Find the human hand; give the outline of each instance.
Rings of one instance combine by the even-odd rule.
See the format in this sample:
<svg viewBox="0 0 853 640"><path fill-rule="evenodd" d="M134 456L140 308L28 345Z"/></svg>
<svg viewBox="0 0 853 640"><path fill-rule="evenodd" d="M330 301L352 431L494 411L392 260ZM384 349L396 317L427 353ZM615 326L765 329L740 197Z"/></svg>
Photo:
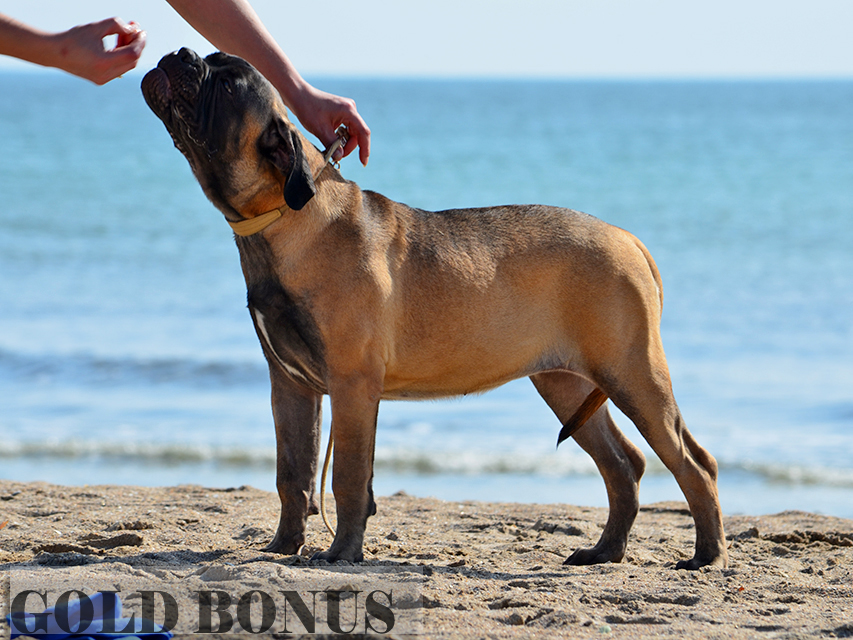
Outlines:
<svg viewBox="0 0 853 640"><path fill-rule="evenodd" d="M54 36L57 60L54 66L97 84L102 85L134 68L139 60L146 42L146 33L133 22L127 24L116 17L93 23L78 26ZM104 46L103 38L113 35L117 36L116 47L107 51Z"/></svg>
<svg viewBox="0 0 853 640"><path fill-rule="evenodd" d="M346 126L348 139L344 147L335 152L332 160L337 161L348 155L358 147L360 160L363 165L367 164L370 151L370 130L358 112L354 101L318 90L307 83L298 100L291 107L295 115L306 129L313 134L327 147L337 139L336 129L342 124Z"/></svg>

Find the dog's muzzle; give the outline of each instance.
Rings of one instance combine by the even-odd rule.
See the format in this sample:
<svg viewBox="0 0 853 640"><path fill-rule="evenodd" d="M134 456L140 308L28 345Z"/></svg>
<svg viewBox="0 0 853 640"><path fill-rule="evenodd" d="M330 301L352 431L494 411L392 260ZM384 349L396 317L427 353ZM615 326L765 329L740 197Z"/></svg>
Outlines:
<svg viewBox="0 0 853 640"><path fill-rule="evenodd" d="M202 85L209 71L206 63L191 49L184 48L162 58L157 67L148 72L143 79L141 87L146 102L153 112L161 119L179 147L181 142L194 141L195 133L199 126L199 107Z"/></svg>

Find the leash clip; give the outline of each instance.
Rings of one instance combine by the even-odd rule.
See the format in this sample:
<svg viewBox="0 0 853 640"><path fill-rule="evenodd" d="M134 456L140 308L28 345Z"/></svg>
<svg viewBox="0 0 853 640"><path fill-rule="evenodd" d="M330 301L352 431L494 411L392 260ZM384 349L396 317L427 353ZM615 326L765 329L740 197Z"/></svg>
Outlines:
<svg viewBox="0 0 853 640"><path fill-rule="evenodd" d="M340 160L334 162L333 157L334 153L340 148L345 147L348 141L348 131L345 125L341 124L336 130L337 139L329 146L324 154L325 163L331 164L338 170L340 170Z"/></svg>

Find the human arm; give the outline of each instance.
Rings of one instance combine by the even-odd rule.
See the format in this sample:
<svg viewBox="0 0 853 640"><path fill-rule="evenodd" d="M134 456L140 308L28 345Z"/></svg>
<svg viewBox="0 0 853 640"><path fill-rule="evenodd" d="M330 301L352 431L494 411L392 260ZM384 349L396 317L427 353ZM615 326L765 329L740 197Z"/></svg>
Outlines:
<svg viewBox="0 0 853 640"><path fill-rule="evenodd" d="M325 145L331 144L336 138L335 131L340 124L346 125L349 138L341 157L348 155L358 146L361 164L367 164L370 148L370 130L357 111L354 101L318 90L303 79L281 48L270 34L247 0L167 0L176 11L205 38L219 49L246 59L276 87L288 107L305 127Z"/></svg>
<svg viewBox="0 0 853 640"><path fill-rule="evenodd" d="M133 23L127 24L116 18L112 18L93 23L77 26L63 32L49 33L29 26L0 13L0 55L7 55L40 65L60 69L101 85L121 75L135 67L145 45L146 34ZM104 49L103 38L111 35L118 36L116 47L110 50Z"/></svg>

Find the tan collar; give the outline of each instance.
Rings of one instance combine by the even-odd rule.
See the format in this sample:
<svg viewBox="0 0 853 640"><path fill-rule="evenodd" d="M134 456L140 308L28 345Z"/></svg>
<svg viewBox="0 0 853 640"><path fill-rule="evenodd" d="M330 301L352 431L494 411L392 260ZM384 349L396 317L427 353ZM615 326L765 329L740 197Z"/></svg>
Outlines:
<svg viewBox="0 0 853 640"><path fill-rule="evenodd" d="M251 218L235 222L227 221L236 235L243 237L254 235L262 231L282 217L284 213L290 211L286 204L280 207ZM342 125L336 131L338 137L324 152L322 165L313 177L313 181L317 181L327 166L331 163L333 154L347 141L346 128Z"/></svg>

